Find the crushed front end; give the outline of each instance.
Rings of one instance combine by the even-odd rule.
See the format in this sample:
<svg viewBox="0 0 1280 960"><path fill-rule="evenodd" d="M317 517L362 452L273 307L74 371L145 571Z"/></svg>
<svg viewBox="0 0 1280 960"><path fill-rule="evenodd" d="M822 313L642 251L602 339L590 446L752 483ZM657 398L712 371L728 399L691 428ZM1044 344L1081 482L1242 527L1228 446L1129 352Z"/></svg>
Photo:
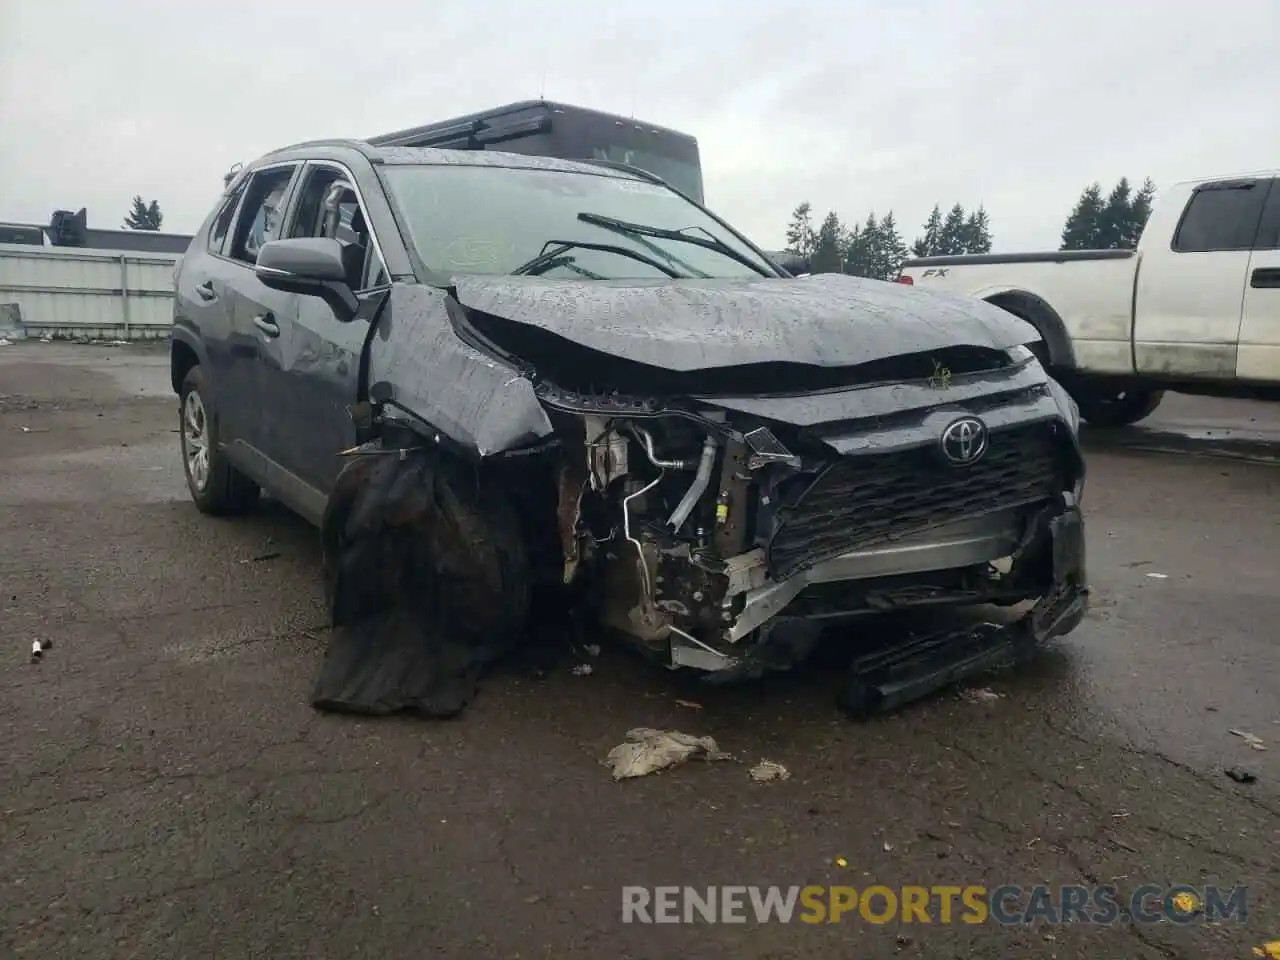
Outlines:
<svg viewBox="0 0 1280 960"><path fill-rule="evenodd" d="M919 694L1074 629L1088 609L1081 503L1084 474L1075 404L1026 351L1014 350L999 364L978 364L975 372L924 378L903 377L822 391L743 396L714 395L673 403L621 395L587 397L543 382L537 390L561 437L557 514L566 583L582 583L598 618L671 666L693 667L724 680L789 667L808 655L823 628L845 622L844 634L856 648L865 704L887 705ZM1029 604L1017 620L873 643L868 619L900 610Z"/></svg>

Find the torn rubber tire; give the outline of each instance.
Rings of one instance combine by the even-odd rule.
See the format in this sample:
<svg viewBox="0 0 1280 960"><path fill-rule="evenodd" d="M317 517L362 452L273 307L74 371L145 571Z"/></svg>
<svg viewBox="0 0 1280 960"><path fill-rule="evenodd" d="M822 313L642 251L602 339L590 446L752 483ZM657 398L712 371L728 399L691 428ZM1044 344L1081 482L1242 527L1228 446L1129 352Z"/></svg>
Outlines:
<svg viewBox="0 0 1280 960"><path fill-rule="evenodd" d="M236 469L227 458L220 446L217 417L202 369L197 365L189 370L183 380L179 394L179 432L184 473L191 498L201 513L217 516L240 514L252 508L260 497L260 488Z"/></svg>
<svg viewBox="0 0 1280 960"><path fill-rule="evenodd" d="M530 574L527 550L515 512L501 487L484 483L472 468L430 449L406 456L371 455L351 465L340 480L326 523L325 567L334 629L326 660L313 692L312 705L328 711L380 715L409 710L428 716L453 717L474 697L481 672L524 637L530 601Z"/></svg>

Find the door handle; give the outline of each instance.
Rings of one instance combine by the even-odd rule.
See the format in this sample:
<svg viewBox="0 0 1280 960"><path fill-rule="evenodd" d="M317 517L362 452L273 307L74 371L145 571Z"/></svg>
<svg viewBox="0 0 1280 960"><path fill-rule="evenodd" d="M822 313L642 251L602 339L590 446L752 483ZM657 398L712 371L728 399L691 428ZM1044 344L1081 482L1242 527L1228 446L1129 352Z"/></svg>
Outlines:
<svg viewBox="0 0 1280 960"><path fill-rule="evenodd" d="M1251 275L1251 286L1254 288L1280 288L1280 267L1274 267L1270 268L1258 268L1254 270Z"/></svg>
<svg viewBox="0 0 1280 960"><path fill-rule="evenodd" d="M272 313L268 312L263 314L258 315L253 318L254 325L265 335L273 338L279 336L280 329Z"/></svg>
<svg viewBox="0 0 1280 960"><path fill-rule="evenodd" d="M207 302L215 300L218 297L211 281L207 281L197 285L194 289L198 296L203 300Z"/></svg>

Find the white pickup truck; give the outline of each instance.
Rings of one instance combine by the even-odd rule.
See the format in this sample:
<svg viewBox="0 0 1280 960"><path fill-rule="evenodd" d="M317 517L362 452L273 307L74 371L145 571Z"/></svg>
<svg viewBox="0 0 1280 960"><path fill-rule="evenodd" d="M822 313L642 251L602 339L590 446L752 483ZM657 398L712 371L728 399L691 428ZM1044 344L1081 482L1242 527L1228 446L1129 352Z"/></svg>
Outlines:
<svg viewBox="0 0 1280 960"><path fill-rule="evenodd" d="M898 282L973 296L992 302L1030 322L1042 336L1033 349L1078 402L1082 417L1096 426L1119 426L1139 421L1154 411L1166 389L1224 396L1280 398L1280 171L1178 183L1160 193L1136 250L1099 250L927 257L906 262Z"/></svg>

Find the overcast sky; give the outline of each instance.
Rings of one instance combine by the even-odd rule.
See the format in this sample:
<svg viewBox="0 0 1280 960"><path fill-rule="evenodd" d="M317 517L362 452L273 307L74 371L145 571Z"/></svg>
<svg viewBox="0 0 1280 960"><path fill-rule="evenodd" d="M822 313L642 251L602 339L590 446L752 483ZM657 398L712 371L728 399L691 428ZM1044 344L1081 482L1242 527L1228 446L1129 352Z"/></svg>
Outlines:
<svg viewBox="0 0 1280 960"><path fill-rule="evenodd" d="M575 0L365 0L349 3L221 0L0 0L0 219L46 222L54 209L88 207L90 227L117 227L135 192L161 203L166 231L192 232L213 204L228 166L289 142L328 136L367 136L537 95L637 117L691 133L701 142L707 203L766 246L780 247L790 211L801 199L852 220L893 209L909 242L934 202L987 205L997 250L1056 247L1064 217L1086 182L1150 176L1159 184L1192 177L1280 166L1280 1L1220 0L1208 4L1146 0L1027 0L761 3L694 0L610 3Z"/></svg>

